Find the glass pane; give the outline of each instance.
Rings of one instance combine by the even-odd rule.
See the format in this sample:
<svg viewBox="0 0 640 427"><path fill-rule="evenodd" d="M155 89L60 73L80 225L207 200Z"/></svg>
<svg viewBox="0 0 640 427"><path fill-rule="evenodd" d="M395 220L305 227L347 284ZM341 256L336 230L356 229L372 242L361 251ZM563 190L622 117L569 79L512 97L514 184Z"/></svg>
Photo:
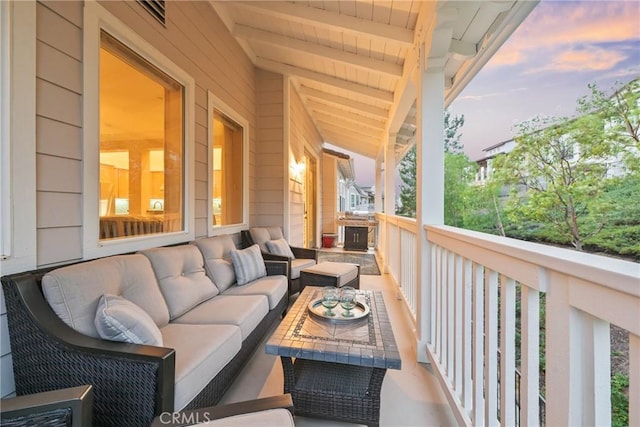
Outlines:
<svg viewBox="0 0 640 427"><path fill-rule="evenodd" d="M100 236L101 240L158 233L176 232L183 229L183 192L184 102L183 87L178 83L103 31L101 38L100 63Z"/></svg>
<svg viewBox="0 0 640 427"><path fill-rule="evenodd" d="M213 226L237 224L243 224L243 128L218 110L214 110L213 127L213 201Z"/></svg>

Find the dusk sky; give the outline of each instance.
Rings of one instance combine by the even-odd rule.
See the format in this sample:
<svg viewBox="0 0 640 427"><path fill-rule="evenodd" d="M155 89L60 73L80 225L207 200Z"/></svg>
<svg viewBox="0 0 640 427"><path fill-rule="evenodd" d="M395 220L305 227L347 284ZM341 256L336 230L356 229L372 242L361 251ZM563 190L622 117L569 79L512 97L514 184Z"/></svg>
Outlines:
<svg viewBox="0 0 640 427"><path fill-rule="evenodd" d="M588 83L596 83L602 90L610 89L616 81L626 83L640 75L640 2L636 0L612 1L571 1L543 0L450 106L451 113L465 116L461 141L469 158L475 160L483 157L482 149L514 137L517 124L539 115L557 117L574 116L578 98L589 94ZM356 181L362 186L374 185L373 161L355 156L356 160Z"/></svg>

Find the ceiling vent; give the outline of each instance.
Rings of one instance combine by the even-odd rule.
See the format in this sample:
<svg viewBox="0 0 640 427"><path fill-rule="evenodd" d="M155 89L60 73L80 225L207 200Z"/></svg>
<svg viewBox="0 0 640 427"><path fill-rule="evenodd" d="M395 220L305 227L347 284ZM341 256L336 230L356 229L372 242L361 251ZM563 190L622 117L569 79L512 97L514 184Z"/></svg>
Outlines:
<svg viewBox="0 0 640 427"><path fill-rule="evenodd" d="M165 0L138 0L139 3L155 18L164 26L166 26L165 21Z"/></svg>

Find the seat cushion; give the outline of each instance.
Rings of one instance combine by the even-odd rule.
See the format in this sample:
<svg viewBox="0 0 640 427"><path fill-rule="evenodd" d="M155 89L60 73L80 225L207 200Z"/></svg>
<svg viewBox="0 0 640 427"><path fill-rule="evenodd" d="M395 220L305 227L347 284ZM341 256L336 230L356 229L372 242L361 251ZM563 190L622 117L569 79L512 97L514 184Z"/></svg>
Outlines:
<svg viewBox="0 0 640 427"><path fill-rule="evenodd" d="M206 273L220 291L220 293L236 282L236 278L234 269L231 258L231 251L237 249L230 235L220 235L220 236L198 239L192 242L202 253L204 260Z"/></svg>
<svg viewBox="0 0 640 427"><path fill-rule="evenodd" d="M316 260L312 259L297 258L291 262L291 278L296 279L300 277L301 270L311 267L316 266Z"/></svg>
<svg viewBox="0 0 640 427"><path fill-rule="evenodd" d="M174 320L175 323L186 324L227 324L239 326L242 333L243 341L255 328L259 324L269 311L269 304L266 296L262 295L219 295L194 308L182 316Z"/></svg>
<svg viewBox="0 0 640 427"><path fill-rule="evenodd" d="M141 251L150 261L152 265L163 295L167 303L171 319L175 319L207 299L211 298L219 293L217 288L205 273L204 260L200 251L192 245L182 245L173 247L160 247Z"/></svg>
<svg viewBox="0 0 640 427"><path fill-rule="evenodd" d="M306 272L328 276L337 277L337 286L340 287L346 284L356 278L358 274L358 268L356 264L336 262L322 262L314 266L302 269Z"/></svg>
<svg viewBox="0 0 640 427"><path fill-rule="evenodd" d="M277 276L268 276L261 278L242 286L232 286L225 291L222 295L263 295L267 297L269 305L269 310L273 310L288 291L287 276L275 275Z"/></svg>
<svg viewBox="0 0 640 427"><path fill-rule="evenodd" d="M219 419L208 421L200 424L203 425L217 427L230 427L234 426L243 427L263 427L267 426L290 427L295 427L293 416L289 410L282 408L277 408L261 411L241 414Z"/></svg>
<svg viewBox="0 0 640 427"><path fill-rule="evenodd" d="M289 257L287 258L295 259L295 255L293 253L288 243L285 239L279 239L275 240L270 240L265 243L268 249L269 253Z"/></svg>
<svg viewBox="0 0 640 427"><path fill-rule="evenodd" d="M143 310L132 302L124 298L118 296L106 294L100 298L95 318L95 326L101 338L108 340L158 346L163 346L162 336L157 326L148 314Z"/></svg>
<svg viewBox="0 0 640 427"><path fill-rule="evenodd" d="M103 258L59 268L47 273L42 280L42 287L44 295L54 312L68 325L79 332L95 338L100 338L94 322L99 300L105 294L109 294L121 296L132 302L146 312L159 328L169 323L169 312L149 260L141 254L130 254Z"/></svg>
<svg viewBox="0 0 640 427"><path fill-rule="evenodd" d="M232 251L231 256L238 285L243 285L257 279L267 275L266 268L262 254L258 245L254 245L245 249Z"/></svg>
<svg viewBox="0 0 640 427"><path fill-rule="evenodd" d="M172 323L161 328L164 346L175 350L176 359L175 368L175 385L174 406L175 410L181 410L229 363L241 348L242 340L240 329L235 325L180 324Z"/></svg>

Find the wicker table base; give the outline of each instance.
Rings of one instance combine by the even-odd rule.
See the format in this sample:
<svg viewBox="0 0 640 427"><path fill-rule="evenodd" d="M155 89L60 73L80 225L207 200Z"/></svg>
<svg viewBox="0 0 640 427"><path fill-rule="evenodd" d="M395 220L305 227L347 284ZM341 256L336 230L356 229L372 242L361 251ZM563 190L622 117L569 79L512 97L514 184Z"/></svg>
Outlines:
<svg viewBox="0 0 640 427"><path fill-rule="evenodd" d="M382 383L387 369L357 366L309 360L297 359L294 364L291 357L281 357L284 374L284 392L292 394L297 415L337 420L378 427L380 415L380 399Z"/></svg>

